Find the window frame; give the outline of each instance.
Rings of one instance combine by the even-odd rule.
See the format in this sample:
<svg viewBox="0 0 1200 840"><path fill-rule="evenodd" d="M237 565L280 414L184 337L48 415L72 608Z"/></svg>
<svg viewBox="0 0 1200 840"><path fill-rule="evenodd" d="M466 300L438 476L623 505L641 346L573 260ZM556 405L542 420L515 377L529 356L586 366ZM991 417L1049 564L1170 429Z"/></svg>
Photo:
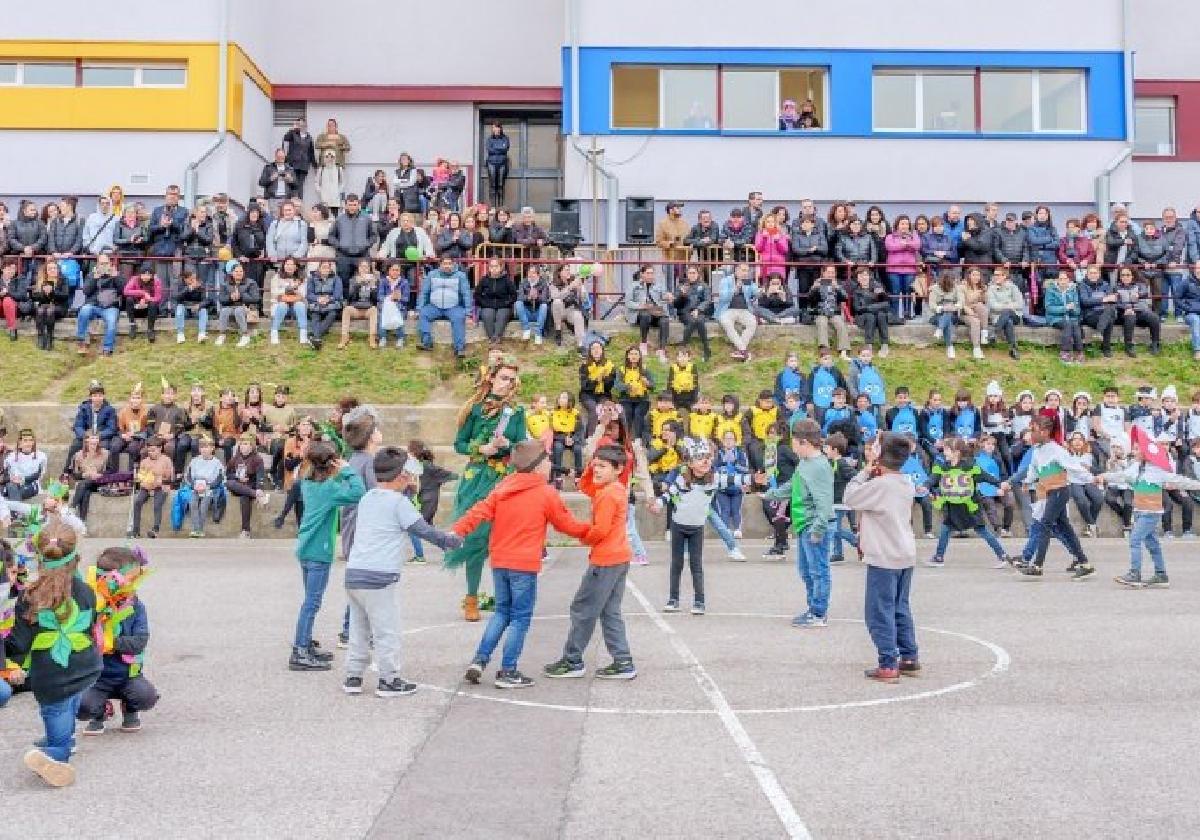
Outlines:
<svg viewBox="0 0 1200 840"><path fill-rule="evenodd" d="M55 89L74 88L79 86L79 66L77 61L71 60L53 60L22 61L18 63L18 72L15 86L22 87ZM72 71L72 81L68 84L53 84L31 83L26 80L26 69L31 66L45 66L70 67Z"/></svg>
<svg viewBox="0 0 1200 840"><path fill-rule="evenodd" d="M1179 154L1178 111L1178 96L1143 96L1139 97L1135 95L1133 104L1134 116L1134 157L1158 160L1167 160L1177 158ZM1170 152L1165 154L1157 152L1137 151L1137 132L1138 112L1140 108L1167 110L1170 117Z"/></svg>
<svg viewBox="0 0 1200 840"><path fill-rule="evenodd" d="M882 70L876 69L872 74L872 132L891 134L902 133L916 133L936 135L950 135L966 133L978 133L980 116L979 111L978 70L965 67L927 67L917 68L887 67ZM924 129L924 83L926 76L960 76L973 79L973 125L971 129ZM914 117L913 128L880 128L875 123L874 93L876 77L882 75L911 77L915 79L914 92Z"/></svg>
<svg viewBox="0 0 1200 840"><path fill-rule="evenodd" d="M188 68L186 63L138 63L114 61L89 61L85 60L80 63L79 86L91 89L181 89L186 87ZM120 69L133 71L133 83L129 85L90 85L83 82L83 75L90 69ZM183 72L183 82L163 84L157 83L147 83L144 79L144 74L147 69L156 70L177 70Z"/></svg>

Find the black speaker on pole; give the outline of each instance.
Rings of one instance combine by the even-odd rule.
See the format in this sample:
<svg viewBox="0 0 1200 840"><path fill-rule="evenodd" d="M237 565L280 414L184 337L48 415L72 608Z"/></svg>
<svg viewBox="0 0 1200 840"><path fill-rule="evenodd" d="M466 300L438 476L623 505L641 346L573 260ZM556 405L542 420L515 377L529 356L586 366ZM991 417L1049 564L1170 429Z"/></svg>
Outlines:
<svg viewBox="0 0 1200 840"><path fill-rule="evenodd" d="M651 244L654 240L654 198L628 196L626 200L625 227L625 240L632 244Z"/></svg>
<svg viewBox="0 0 1200 840"><path fill-rule="evenodd" d="M578 199L560 198L553 198L551 205L551 216L549 234L550 242L563 249L573 249L581 240L580 203Z"/></svg>

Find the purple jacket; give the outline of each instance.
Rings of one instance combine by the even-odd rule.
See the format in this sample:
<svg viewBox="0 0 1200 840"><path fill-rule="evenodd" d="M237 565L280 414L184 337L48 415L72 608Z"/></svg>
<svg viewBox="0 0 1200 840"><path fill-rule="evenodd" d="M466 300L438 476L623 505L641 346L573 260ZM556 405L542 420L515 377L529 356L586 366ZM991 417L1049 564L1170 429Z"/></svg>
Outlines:
<svg viewBox="0 0 1200 840"><path fill-rule="evenodd" d="M887 235L884 242L886 253L886 272L897 274L916 274L920 258L921 241L919 236L915 233L910 232L907 236L894 232Z"/></svg>

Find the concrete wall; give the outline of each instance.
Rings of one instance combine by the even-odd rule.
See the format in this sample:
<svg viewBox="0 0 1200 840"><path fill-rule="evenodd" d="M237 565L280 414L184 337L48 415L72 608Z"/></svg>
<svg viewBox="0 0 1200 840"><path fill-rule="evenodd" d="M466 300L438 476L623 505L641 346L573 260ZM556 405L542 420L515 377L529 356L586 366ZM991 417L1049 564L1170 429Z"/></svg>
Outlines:
<svg viewBox="0 0 1200 840"><path fill-rule="evenodd" d="M1200 61L1197 57L1196 38L1200 30L1200 3L1174 0L1132 0L1133 12L1130 22L1130 45L1134 53L1135 79L1152 79L1187 80L1200 78Z"/></svg>
<svg viewBox="0 0 1200 840"><path fill-rule="evenodd" d="M1195 208L1200 207L1200 163L1167 161L1135 161L1133 165L1134 201L1130 210L1136 217L1157 217L1164 207L1175 207L1181 216L1186 216Z"/></svg>

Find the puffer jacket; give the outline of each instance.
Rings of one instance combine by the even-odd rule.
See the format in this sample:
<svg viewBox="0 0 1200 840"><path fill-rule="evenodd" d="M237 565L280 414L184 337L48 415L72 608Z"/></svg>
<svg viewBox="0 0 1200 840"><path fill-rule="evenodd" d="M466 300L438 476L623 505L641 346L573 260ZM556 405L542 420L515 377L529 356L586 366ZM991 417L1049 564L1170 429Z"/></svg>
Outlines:
<svg viewBox="0 0 1200 840"><path fill-rule="evenodd" d="M82 250L82 226L77 217L65 218L59 217L50 222L47 232L47 253L73 254L78 253Z"/></svg>
<svg viewBox="0 0 1200 840"><path fill-rule="evenodd" d="M811 232L807 234L798 227L793 231L790 242L791 253L797 262L824 262L828 257L829 249L827 236L815 225Z"/></svg>
<svg viewBox="0 0 1200 840"><path fill-rule="evenodd" d="M1137 261L1136 235L1132 228L1127 228L1122 232L1114 223L1109 229L1105 238L1106 251L1105 256L1105 261L1112 264L1131 264Z"/></svg>
<svg viewBox="0 0 1200 840"><path fill-rule="evenodd" d="M836 259L841 262L859 264L872 264L878 261L875 238L864 232L860 232L857 236L847 233L838 237Z"/></svg>
<svg viewBox="0 0 1200 840"><path fill-rule="evenodd" d="M1002 225L995 229L995 262L1000 263L1023 263L1031 261L1031 249L1026 229L1018 225L1015 230L1009 230L1006 226Z"/></svg>
<svg viewBox="0 0 1200 840"><path fill-rule="evenodd" d="M1067 264L1072 261L1081 267L1097 263L1096 253L1091 238L1085 234L1081 233L1073 237L1069 235L1063 237L1059 245L1057 256L1060 264Z"/></svg>
<svg viewBox="0 0 1200 840"><path fill-rule="evenodd" d="M510 146L510 140L507 135L502 134L499 136L489 134L486 143L486 161L488 165L495 166L503 165L507 163Z"/></svg>
<svg viewBox="0 0 1200 840"><path fill-rule="evenodd" d="M1137 262L1160 266L1165 266L1168 261L1167 241L1159 233L1152 236L1142 233L1134 237Z"/></svg>
<svg viewBox="0 0 1200 840"><path fill-rule="evenodd" d="M360 210L356 215L341 213L332 224L328 237L328 242L336 251L339 256L346 258L359 258L365 256L374 242L374 227L368 214Z"/></svg>
<svg viewBox="0 0 1200 840"><path fill-rule="evenodd" d="M1035 223L1027 228L1027 234L1032 258L1039 263L1051 265L1057 263L1057 251L1059 240L1058 234L1054 227L1049 224Z"/></svg>
<svg viewBox="0 0 1200 840"><path fill-rule="evenodd" d="M13 253L22 253L25 247L32 246L35 254L47 253L48 233L45 223L39 218L29 219L22 216L12 221L9 227L9 250Z"/></svg>
<svg viewBox="0 0 1200 840"><path fill-rule="evenodd" d="M969 218L975 219L978 223L978 229L972 233L964 229L958 245L958 252L965 265L985 265L990 263L995 259L996 243L996 229L984 227L984 218L979 214L970 214Z"/></svg>
<svg viewBox="0 0 1200 840"><path fill-rule="evenodd" d="M505 271L498 278L488 274L479 280L475 290L475 301L477 306L484 309L511 309L516 302L518 294L517 286Z"/></svg>
<svg viewBox="0 0 1200 840"><path fill-rule="evenodd" d="M918 235L912 232L906 235L894 232L888 234L885 239L886 259L886 271L891 274L915 274L920 260L921 241Z"/></svg>
<svg viewBox="0 0 1200 840"><path fill-rule="evenodd" d="M343 284L341 278L335 273L326 278L317 273L312 273L309 278L307 288L307 302L310 312L324 312L335 311L341 308L343 297ZM329 302L323 305L319 303L318 298L323 296L329 296Z"/></svg>
<svg viewBox="0 0 1200 840"><path fill-rule="evenodd" d="M257 304L261 298L261 292L256 282L246 276L241 283L234 283L231 278L219 288L218 302L221 307L249 306ZM236 288L239 296L238 300L233 300L232 293Z"/></svg>
<svg viewBox="0 0 1200 840"><path fill-rule="evenodd" d="M957 243L948 233L937 234L931 231L921 235L921 257L923 262L934 265L951 264L958 262L958 254ZM937 252L943 252L943 256L939 257Z"/></svg>
<svg viewBox="0 0 1200 840"><path fill-rule="evenodd" d="M889 309L888 295L880 283L872 282L865 288L856 282L851 288L849 299L851 311L854 316L872 312L885 312Z"/></svg>
<svg viewBox="0 0 1200 840"><path fill-rule="evenodd" d="M1044 301L1046 321L1049 326L1055 326L1067 320L1078 321L1081 315L1081 307L1078 287L1075 283L1071 283L1064 289L1057 283L1048 283L1044 291Z"/></svg>
<svg viewBox="0 0 1200 840"><path fill-rule="evenodd" d="M1086 279L1077 284L1078 295L1082 312L1086 313L1092 310L1105 305L1103 297L1112 294L1113 290L1109 283L1102 278L1093 283Z"/></svg>

